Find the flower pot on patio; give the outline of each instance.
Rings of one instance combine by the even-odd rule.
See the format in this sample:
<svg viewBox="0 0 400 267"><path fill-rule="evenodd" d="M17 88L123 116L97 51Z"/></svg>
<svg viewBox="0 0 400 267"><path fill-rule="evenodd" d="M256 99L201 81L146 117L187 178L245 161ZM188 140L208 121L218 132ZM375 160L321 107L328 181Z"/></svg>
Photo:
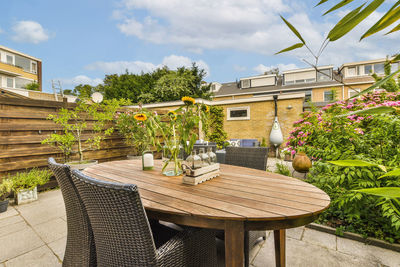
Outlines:
<svg viewBox="0 0 400 267"><path fill-rule="evenodd" d="M312 162L304 152L298 152L294 158L292 164L293 168L298 172L303 173L310 171L309 170L312 166Z"/></svg>
<svg viewBox="0 0 400 267"><path fill-rule="evenodd" d="M5 212L6 212L8 207L9 201L10 200L3 200L5 201L0 201L0 213Z"/></svg>
<svg viewBox="0 0 400 267"><path fill-rule="evenodd" d="M73 169L82 170L84 169L92 166L98 164L98 161L96 160L85 160L83 161L75 161L67 162L66 164L70 166L72 170Z"/></svg>
<svg viewBox="0 0 400 267"><path fill-rule="evenodd" d="M15 196L15 201L17 205L18 205L31 202L36 200L38 199L37 188L36 186L34 189L25 189L19 190L17 194Z"/></svg>

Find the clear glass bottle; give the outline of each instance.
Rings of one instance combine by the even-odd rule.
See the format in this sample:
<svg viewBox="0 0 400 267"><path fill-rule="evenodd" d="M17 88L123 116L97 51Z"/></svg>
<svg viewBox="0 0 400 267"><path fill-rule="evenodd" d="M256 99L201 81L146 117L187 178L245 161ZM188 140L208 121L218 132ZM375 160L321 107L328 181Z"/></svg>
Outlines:
<svg viewBox="0 0 400 267"><path fill-rule="evenodd" d="M193 150L191 154L191 155L188 156L186 160L188 166L193 169L197 169L201 167L202 167L202 161L199 155L197 155L195 150Z"/></svg>
<svg viewBox="0 0 400 267"><path fill-rule="evenodd" d="M205 153L204 148L200 148L199 151L199 155L201 159L202 163L202 167L204 167L210 165L209 155L208 157L207 153Z"/></svg>
<svg viewBox="0 0 400 267"><path fill-rule="evenodd" d="M207 150L207 156L208 154L210 164L212 164L217 163L217 159L216 154L212 151L212 147L208 147Z"/></svg>

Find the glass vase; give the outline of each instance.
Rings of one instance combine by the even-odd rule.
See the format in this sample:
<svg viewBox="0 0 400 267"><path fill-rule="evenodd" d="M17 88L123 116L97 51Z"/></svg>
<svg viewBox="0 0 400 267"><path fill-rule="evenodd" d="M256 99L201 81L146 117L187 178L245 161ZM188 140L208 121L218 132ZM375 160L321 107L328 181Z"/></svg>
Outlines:
<svg viewBox="0 0 400 267"><path fill-rule="evenodd" d="M169 160L165 162L163 167L162 174L166 176L177 176L182 175L183 171L182 172L181 161L182 160L178 159L176 160Z"/></svg>

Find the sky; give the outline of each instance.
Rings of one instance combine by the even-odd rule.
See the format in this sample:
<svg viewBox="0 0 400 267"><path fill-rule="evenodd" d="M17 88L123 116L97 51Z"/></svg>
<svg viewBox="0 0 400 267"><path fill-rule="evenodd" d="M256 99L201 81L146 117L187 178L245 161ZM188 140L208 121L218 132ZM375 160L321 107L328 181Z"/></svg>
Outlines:
<svg viewBox="0 0 400 267"><path fill-rule="evenodd" d="M65 1L43 0L2 0L3 11L0 17L0 44L41 59L43 66L43 91L51 92L51 80L61 81L63 89L71 89L80 83L95 85L101 83L106 74L123 73L127 70L132 73L148 72L165 65L172 69L182 66L190 66L193 61L207 71L206 82L230 82L243 77L258 75L278 66L281 71L309 66L305 61L316 63L309 51L303 48L287 53L274 55L277 51L299 42L285 25L278 15L282 15L297 28L313 52L317 51L329 31L350 9L365 2L356 0L347 8L322 17L324 12L334 5L335 1L331 0L319 7L314 7L318 1L312 0L114 0L71 0ZM385 36L383 32L359 42L359 37L396 1L390 0L344 38L330 43L320 58L318 64L339 66L344 63L379 58L395 54L399 48L400 32Z"/></svg>

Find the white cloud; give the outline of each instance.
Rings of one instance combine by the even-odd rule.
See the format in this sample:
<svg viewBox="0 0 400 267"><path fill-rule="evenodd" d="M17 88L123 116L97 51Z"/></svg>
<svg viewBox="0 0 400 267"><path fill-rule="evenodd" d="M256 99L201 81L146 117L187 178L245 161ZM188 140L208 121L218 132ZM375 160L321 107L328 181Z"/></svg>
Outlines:
<svg viewBox="0 0 400 267"><path fill-rule="evenodd" d="M13 40L17 42L23 42L37 44L41 42L47 41L49 38L49 36L47 32L42 26L42 25L37 22L33 21L19 21L13 25L12 30L14 31L14 35L12 37Z"/></svg>
<svg viewBox="0 0 400 267"><path fill-rule="evenodd" d="M150 62L136 61L121 61L105 62L101 61L90 64L85 67L88 70L97 71L101 71L107 74L119 73L119 74L123 73L127 70L132 73L149 72L161 67L166 66L171 69L176 69L183 66L186 67L190 67L194 61L200 68L205 70L209 75L210 71L209 66L202 60L195 61L187 57L174 55L171 55L163 58L162 62L155 64Z"/></svg>
<svg viewBox="0 0 400 267"><path fill-rule="evenodd" d="M299 67L295 64L291 63L289 64L278 64L275 66L265 66L267 65L260 64L253 68L253 70L260 74L262 74L275 68L279 68L280 72L288 70L296 69Z"/></svg>
<svg viewBox="0 0 400 267"><path fill-rule="evenodd" d="M78 75L72 78L66 78L58 79L61 83L64 88L71 87L73 87L80 84L88 84L93 86L97 86L97 85L102 83L103 81L102 79L98 78L91 78L87 76L83 75Z"/></svg>

